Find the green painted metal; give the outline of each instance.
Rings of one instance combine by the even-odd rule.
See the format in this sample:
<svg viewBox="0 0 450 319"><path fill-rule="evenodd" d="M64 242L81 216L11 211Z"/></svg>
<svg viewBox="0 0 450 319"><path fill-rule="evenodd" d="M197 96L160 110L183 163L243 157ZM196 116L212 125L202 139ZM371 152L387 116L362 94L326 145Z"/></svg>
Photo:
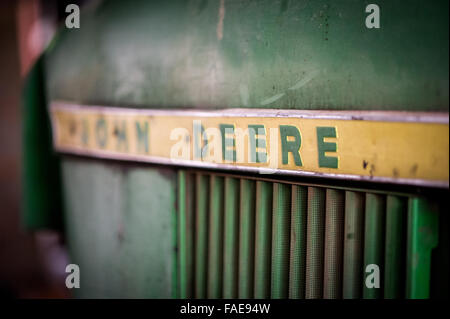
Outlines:
<svg viewBox="0 0 450 319"><path fill-rule="evenodd" d="M337 2L328 0L302 1L212 1L196 0L161 1L131 0L127 1L103 1L82 11L82 28L62 31L46 53L49 98L70 100L85 103L101 102L114 105L160 108L179 107L244 107L321 109L448 110L449 101L448 80L448 0L436 0L431 3L423 0L396 1L380 0L376 2L381 11L381 29L366 29L365 24L367 2L347 0Z"/></svg>
<svg viewBox="0 0 450 319"><path fill-rule="evenodd" d="M407 202L406 198L394 196L387 196L386 205L386 228L385 251L384 276L384 298L387 299L404 298L404 275L405 269L404 264L406 249L405 241L406 242L405 230L407 213Z"/></svg>
<svg viewBox="0 0 450 319"><path fill-rule="evenodd" d="M271 279L271 268L272 222L272 214L273 184L269 182L257 181L256 184L256 205L255 228L255 263L254 286L254 297L259 299L264 298L270 298Z"/></svg>
<svg viewBox="0 0 450 319"><path fill-rule="evenodd" d="M289 272L289 298L294 299L303 299L305 295L306 256L306 241L307 207L307 188L302 186L292 185L291 227L290 238L290 249Z"/></svg>
<svg viewBox="0 0 450 319"><path fill-rule="evenodd" d="M437 0L431 5L424 1L397 2L380 0L382 23L381 30L369 30L364 27L366 3L347 0L338 3L327 0L301 1L155 1L133 0L128 2L106 1L83 9L81 29L62 29L30 74L24 90L24 219L29 228L60 228L63 209L72 256L82 267L86 285L76 293L82 296L194 296L194 279L198 280L199 297L204 295L204 273L194 276L194 258L205 261L205 247L203 232L195 232L195 201L201 204L200 217L205 217L205 197L195 193L194 181L189 173L180 172L178 187L178 216L166 213L175 211L176 179L174 171L145 168L84 160L65 159L63 163L64 208L60 199L59 159L52 152L48 115L44 108L48 100L62 99L85 104L100 104L149 108L218 108L239 107L250 108L384 110L431 110L448 111L448 0ZM212 176L210 182L210 207L207 261L207 297L237 296L238 251L238 224L239 187L233 179L227 178L226 188L222 178ZM380 200L368 194L366 218L365 256L369 259L380 259L384 269L384 292L386 297L398 293L398 284L389 279L398 271L398 237L393 236L398 226L395 204L387 202L386 238L381 227ZM407 297L417 298L429 295L429 255L434 242L421 230L420 225L435 222L430 204L422 199L410 199L408 217ZM346 191L343 298L361 297L363 275L362 252L364 213L364 198L358 193ZM256 189L254 297L261 298L271 296L272 222L272 184L258 181ZM308 188L308 234L305 283L305 297L322 297L323 248L325 227L324 189ZM385 240L392 243L384 253L379 243ZM174 239L178 242L179 256L174 258ZM291 264L300 257L290 252ZM171 268L174 273L171 280L166 277Z"/></svg>
<svg viewBox="0 0 450 319"><path fill-rule="evenodd" d="M413 299L429 298L430 294L431 251L438 245L439 217L439 211L437 206L432 202L424 198L410 197L408 205L407 266L406 273L406 297Z"/></svg>
<svg viewBox="0 0 450 319"><path fill-rule="evenodd" d="M271 275L271 298L277 299L282 298L287 298L289 293L289 263L290 241L290 234L291 186L286 184L274 183L273 188L272 238L272 252Z"/></svg>
<svg viewBox="0 0 450 319"><path fill-rule="evenodd" d="M308 187L308 201L307 224L307 245L306 268L306 279L305 298L310 299L323 298L323 272L324 248L325 208L325 203L326 197L324 188Z"/></svg>
<svg viewBox="0 0 450 319"><path fill-rule="evenodd" d="M224 246L223 269L223 298L237 298L238 294L238 265L239 233L239 180L231 177L225 177L224 185L225 191L225 198L224 202L225 206L224 211Z"/></svg>
<svg viewBox="0 0 450 319"><path fill-rule="evenodd" d="M190 251L196 255L195 297L204 298L197 285L206 285L208 298L356 298L403 298L405 286L404 270L406 265L407 275L406 297L415 298L428 298L430 289L431 251L438 243L438 206L423 199L410 198L408 224L408 254L405 262L405 248L406 198L392 195L346 191L336 189L267 182L212 174L181 172L179 176L179 225L188 225L189 208L193 209L188 197L196 199L195 213L195 249L190 250L180 240L180 251ZM366 274L364 270L369 263L379 265L381 283L380 288L370 288L365 285ZM188 267L180 272L180 287L189 285L182 280L185 271L185 278L189 278L189 265L186 255L180 254L179 266ZM199 249L208 238L207 250L199 254ZM179 236L190 239L186 228ZM208 262L202 271L198 270L205 258ZM209 202L203 194L209 194ZM418 267L417 257L422 261ZM206 274L202 279L197 277ZM210 192L202 192L209 188ZM195 188L193 182L195 176Z"/></svg>
<svg viewBox="0 0 450 319"><path fill-rule="evenodd" d="M208 220L209 198L208 189L209 191L209 176L202 174L196 174L195 178L196 184L196 190L195 194L196 198L196 205L195 209L196 213L195 220L196 225L195 230L195 298L205 299L207 295L207 278L208 246Z"/></svg>
<svg viewBox="0 0 450 319"><path fill-rule="evenodd" d="M134 164L126 165L119 163L97 161L79 158L63 157L62 165L65 212L66 236L71 262L80 266L80 288L72 291L75 297L84 298L170 298L173 294L173 261L176 255L176 245L173 241L173 216L176 210L176 193L177 177L174 171L162 168L140 167Z"/></svg>
<svg viewBox="0 0 450 319"><path fill-rule="evenodd" d="M210 204L209 217L209 235L208 258L208 264L207 297L215 299L222 297L223 277L223 240L224 218L224 180L222 177L211 175L210 180L210 188L209 192L210 196L209 206Z"/></svg>
<svg viewBox="0 0 450 319"><path fill-rule="evenodd" d="M186 280L187 276L186 271L187 262L186 257L187 252L186 241L186 200L187 195L186 184L186 171L178 171L178 192L177 196L178 210L179 215L178 218L178 228L177 230L179 233L178 237L179 241L179 268L179 288L180 290L178 294L180 298L187 298L186 287Z"/></svg>
<svg viewBox="0 0 450 319"><path fill-rule="evenodd" d="M363 271L364 276L363 281L363 298L368 299L373 299L382 298L383 294L382 288L383 284L384 247L385 237L385 215L386 205L385 196L369 193L366 194L365 219L364 258ZM366 266L373 264L378 265L380 272L380 288L370 288L365 284L366 276L369 274L365 273Z"/></svg>
<svg viewBox="0 0 450 319"><path fill-rule="evenodd" d="M362 281L363 273L362 269L363 261L364 229L364 214L365 198L363 193L350 191L345 191L345 211L343 267L343 299L356 299L361 298L362 292Z"/></svg>
<svg viewBox="0 0 450 319"><path fill-rule="evenodd" d="M339 190L327 189L326 192L326 206L325 229L325 240L324 269L323 298L328 299L340 299L342 295L342 267L343 249L344 225L345 193Z"/></svg>
<svg viewBox="0 0 450 319"><path fill-rule="evenodd" d="M184 171L179 171L178 176L178 192L179 226L179 263L180 267L179 280L179 289L180 287L179 297L183 299L188 298L192 298L194 295L194 268L195 248L194 244L195 206L194 198L195 194L195 180L193 175Z"/></svg>
<svg viewBox="0 0 450 319"><path fill-rule="evenodd" d="M60 171L60 161L53 150L51 132L51 127L47 111L47 102L45 94L45 75L42 56L33 67L25 82L22 102L23 106L22 111L23 120L22 133L23 156L22 165L23 200L22 213L23 222L27 229L33 230L42 229L52 229L61 230L63 226L63 210Z"/></svg>
<svg viewBox="0 0 450 319"><path fill-rule="evenodd" d="M449 205L450 203L447 197L443 197L439 199L435 199L439 209L439 223L438 246L432 250L432 254L430 276L430 292L429 296L432 300L436 298L443 299L449 299L450 297L450 241L450 220L448 212L450 209Z"/></svg>
<svg viewBox="0 0 450 319"><path fill-rule="evenodd" d="M254 282L254 266L255 230L255 213L256 191L256 186L254 181L243 179L240 180L240 220L239 225L240 229L239 234L239 265L238 288L238 298L253 298Z"/></svg>

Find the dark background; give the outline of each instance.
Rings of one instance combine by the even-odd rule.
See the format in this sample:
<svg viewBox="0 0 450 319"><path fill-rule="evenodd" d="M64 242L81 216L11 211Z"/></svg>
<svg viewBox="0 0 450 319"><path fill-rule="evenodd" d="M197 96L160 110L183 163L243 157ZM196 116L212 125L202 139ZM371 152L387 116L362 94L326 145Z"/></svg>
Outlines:
<svg viewBox="0 0 450 319"><path fill-rule="evenodd" d="M25 76L37 58L45 48L59 24L64 23L66 5L70 3L81 5L87 1L77 1L1 0L0 5L0 194L0 297L21 298L66 298L71 296L65 285L65 267L69 261L59 233L45 230L34 232L27 231L21 222L21 92Z"/></svg>

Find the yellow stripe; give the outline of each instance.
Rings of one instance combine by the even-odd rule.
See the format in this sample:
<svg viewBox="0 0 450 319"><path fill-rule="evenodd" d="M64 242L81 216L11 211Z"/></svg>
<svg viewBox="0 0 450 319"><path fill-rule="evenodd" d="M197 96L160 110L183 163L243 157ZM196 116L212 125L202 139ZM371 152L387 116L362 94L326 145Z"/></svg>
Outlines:
<svg viewBox="0 0 450 319"><path fill-rule="evenodd" d="M67 105L54 103L51 108L51 114L55 149L62 151L111 158L138 160L151 162L165 159L180 160L184 163L203 164L231 165L235 167L267 168L307 174L355 175L369 180L379 178L398 180L408 179L435 182L448 185L449 169L449 123L406 122L330 119L304 118L294 115L290 117L278 117L269 115L250 117L232 111L224 116L217 116L205 112L195 115L190 112L155 112L130 109L92 108L86 106L68 107ZM219 129L221 124L231 125L236 131L245 130L252 125L263 125L266 133L255 137L265 141L266 147L258 146L257 151L266 153L271 162L259 163L251 163L248 156L249 138L244 136L241 143L238 134L236 147L238 162L223 161L222 148L223 139ZM302 166L296 165L292 152L288 152L288 164L282 164L283 147L280 134L280 126L290 126L297 130L301 138L300 155ZM193 145L193 121L199 121L207 133L210 145L210 154L217 155L213 158L194 158ZM319 162L320 154L319 147L321 143L331 143L336 146L336 152L330 151L321 154L334 162L333 157L337 159L337 168L330 167L330 163L321 166ZM329 128L336 133L337 138L327 137L318 140L318 128ZM181 150L185 150L184 157L177 157L173 154L177 149L182 156ZM295 136L287 136L286 141L295 143ZM237 138L233 135L226 134L226 138ZM220 149L213 150L212 144Z"/></svg>

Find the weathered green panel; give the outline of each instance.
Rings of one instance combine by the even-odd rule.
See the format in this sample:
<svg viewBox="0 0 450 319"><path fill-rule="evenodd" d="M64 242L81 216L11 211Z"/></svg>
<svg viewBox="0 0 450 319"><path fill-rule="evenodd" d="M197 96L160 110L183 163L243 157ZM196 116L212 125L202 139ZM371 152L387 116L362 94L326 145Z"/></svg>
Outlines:
<svg viewBox="0 0 450 319"><path fill-rule="evenodd" d="M323 271L324 249L325 209L326 209L325 202L326 198L325 193L325 189L314 187L308 187L308 202L307 225L307 245L306 268L306 279L305 298L310 299L317 299L323 297Z"/></svg>
<svg viewBox="0 0 450 319"><path fill-rule="evenodd" d="M307 213L307 188L302 186L292 185L291 227L290 236L290 250L289 273L289 298L296 299L303 299L305 295L306 255L306 235Z"/></svg>
<svg viewBox="0 0 450 319"><path fill-rule="evenodd" d="M408 226L406 284L406 297L413 299L429 298L430 294L431 262L431 255L432 249L436 247L438 243L439 219L439 210L435 203L423 198L409 198L408 209Z"/></svg>
<svg viewBox="0 0 450 319"><path fill-rule="evenodd" d="M332 189L326 189L326 206L325 229L325 236L324 273L323 298L328 299L340 299L342 295L342 268L343 246L344 224L344 201L345 197L343 191Z"/></svg>
<svg viewBox="0 0 450 319"><path fill-rule="evenodd" d="M385 196L379 194L367 193L366 196L365 221L364 245L363 284L363 298L368 299L375 299L383 297L383 267L384 263L385 223L385 215L386 205ZM365 273L365 269L369 264L374 264L378 266L380 271L380 288L369 288L365 283L366 277L369 273Z"/></svg>
<svg viewBox="0 0 450 319"><path fill-rule="evenodd" d="M63 181L66 213L65 218L68 246L72 263L78 264L80 268L80 288L73 291L77 297L88 298L169 298L173 296L173 261L175 257L176 244L173 240L174 225L173 218L176 196L176 174L170 170L89 160L77 158L64 158L62 162Z"/></svg>
<svg viewBox="0 0 450 319"><path fill-rule="evenodd" d="M357 299L361 297L362 291L362 281L363 273L362 269L363 261L364 231L364 210L365 198L363 193L350 191L346 191L345 204L344 256L343 263L343 299Z"/></svg>
<svg viewBox="0 0 450 319"><path fill-rule="evenodd" d="M49 99L65 99L88 104L100 101L109 105L129 105L160 108L179 107L246 107L319 109L448 110L449 101L448 60L448 0L427 1L419 0L398 1L382 0L375 1L380 8L381 29L367 29L365 25L367 1L342 0L260 1L212 1L196 0L161 1L133 0L129 1L106 1L82 11L81 28L69 30L63 28L46 53Z"/></svg>
<svg viewBox="0 0 450 319"><path fill-rule="evenodd" d="M253 298L253 293L254 287L253 283L254 279L254 262L255 232L255 199L256 195L255 190L255 182L251 180L241 179L240 184L240 216L239 229L239 265L238 288L238 298Z"/></svg>
<svg viewBox="0 0 450 319"><path fill-rule="evenodd" d="M385 251L384 276L384 299L404 298L404 289L405 265L404 261L406 256L405 231L407 212L407 200L408 199L396 196L387 196L386 211L386 228Z"/></svg>
<svg viewBox="0 0 450 319"><path fill-rule="evenodd" d="M223 298L237 298L238 294L238 260L239 238L239 180L231 177L225 177L224 185L225 191L225 198L224 202L225 206L224 211L224 246L223 269Z"/></svg>
<svg viewBox="0 0 450 319"><path fill-rule="evenodd" d="M291 186L287 184L274 183L273 188L273 199L272 244L271 284L271 298L287 298L289 293L289 269L290 235Z"/></svg>
<svg viewBox="0 0 450 319"><path fill-rule="evenodd" d="M272 214L273 184L269 182L257 181L256 184L256 213L255 222L256 226L255 233L255 254L254 297L259 299L264 298L270 298L271 279L271 254L272 232Z"/></svg>
<svg viewBox="0 0 450 319"><path fill-rule="evenodd" d="M208 259L208 267L207 294L208 298L222 298L223 276L223 251L224 207L224 180L221 176L211 175L210 182L210 188L209 192L210 196L209 236Z"/></svg>

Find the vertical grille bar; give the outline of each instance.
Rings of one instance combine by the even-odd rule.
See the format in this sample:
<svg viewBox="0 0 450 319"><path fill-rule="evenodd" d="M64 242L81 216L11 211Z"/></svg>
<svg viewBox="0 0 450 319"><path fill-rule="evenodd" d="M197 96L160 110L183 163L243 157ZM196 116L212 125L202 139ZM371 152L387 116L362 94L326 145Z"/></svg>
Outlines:
<svg viewBox="0 0 450 319"><path fill-rule="evenodd" d="M272 265L271 288L271 294L272 298L288 298L289 254L290 230L290 211L291 207L290 203L291 197L291 189L290 185L275 183L273 187L273 215L272 250Z"/></svg>
<svg viewBox="0 0 450 319"><path fill-rule="evenodd" d="M255 227L255 182L241 178L240 187L240 222L239 245L239 279L238 281L239 285L238 294L239 298L253 298L254 253Z"/></svg>
<svg viewBox="0 0 450 319"><path fill-rule="evenodd" d="M209 236L208 259L208 267L207 294L208 298L212 298L216 299L222 297L223 260L223 222L224 218L223 214L224 202L224 182L222 177L211 175L210 182L210 200L209 205L210 209L209 224Z"/></svg>
<svg viewBox="0 0 450 319"><path fill-rule="evenodd" d="M239 180L231 177L225 177L225 216L224 227L225 225L224 234L224 258L223 297L226 298L237 298L238 288L237 282L238 278L238 265L239 231Z"/></svg>
<svg viewBox="0 0 450 319"><path fill-rule="evenodd" d="M407 207L407 203L405 198L394 196L387 196L386 213L386 222L385 257L384 298L388 299L401 298L404 296L403 286L404 282L403 269L403 262L405 254L404 235L405 233L404 226L406 219Z"/></svg>
<svg viewBox="0 0 450 319"><path fill-rule="evenodd" d="M196 174L196 211L195 248L195 297L203 299L206 298L207 266L208 238L208 200L209 180L208 176L201 174Z"/></svg>
<svg viewBox="0 0 450 319"><path fill-rule="evenodd" d="M179 209L179 237L180 243L179 262L180 270L180 290L179 294L180 298L193 298L194 276L194 235L193 231L194 227L194 201L195 187L193 175L181 170L178 175L179 189L178 197Z"/></svg>
<svg viewBox="0 0 450 319"><path fill-rule="evenodd" d="M364 209L365 199L363 194L358 192L346 191L345 200L344 252L343 273L343 298L348 299L357 299L361 297L362 289L362 278L363 274L362 270L364 237Z"/></svg>
<svg viewBox="0 0 450 319"><path fill-rule="evenodd" d="M323 298L329 299L342 298L428 298L430 294L431 262L431 251L438 243L439 210L436 204L423 198L410 197L409 202L406 197L294 185L196 173L180 170L178 174L176 232L178 250L175 270L178 282L175 289L177 298ZM375 272L365 273L368 264L376 264L379 268L380 288L368 288Z"/></svg>
<svg viewBox="0 0 450 319"><path fill-rule="evenodd" d="M289 278L289 298L296 299L303 299L305 296L305 278L306 270L305 266L306 260L306 245L307 201L307 188L301 186L293 185L292 188L291 224L290 253Z"/></svg>
<svg viewBox="0 0 450 319"><path fill-rule="evenodd" d="M344 192L332 189L326 189L326 208L325 231L325 245L324 268L324 286L323 297L326 299L336 299L341 298L342 292L342 266L343 244L343 235L344 229L343 225L344 219Z"/></svg>
<svg viewBox="0 0 450 319"><path fill-rule="evenodd" d="M306 285L305 296L307 299L322 298L323 288L323 282L324 232L325 206L325 193L324 189L313 187L308 187L308 201L307 224L307 245L306 268Z"/></svg>
<svg viewBox="0 0 450 319"><path fill-rule="evenodd" d="M369 288L363 281L363 298L368 299L377 299L382 297L382 291L383 283L382 285L383 271L382 273L384 257L384 238L385 210L386 205L384 196L377 194L367 193L366 196L365 223L365 232L364 259L363 270L366 278L367 274L365 272L366 267L371 264L376 264L379 268L380 284L380 288Z"/></svg>
<svg viewBox="0 0 450 319"><path fill-rule="evenodd" d="M439 212L438 208L435 204L424 198L410 198L409 201L408 213L407 258L406 297L414 299L430 298L431 258L432 249L437 246L439 237Z"/></svg>
<svg viewBox="0 0 450 319"><path fill-rule="evenodd" d="M272 200L273 184L269 182L257 181L256 184L256 214L255 218L256 222L255 237L255 256L254 297L259 299L270 298L271 272L271 251L272 229Z"/></svg>

